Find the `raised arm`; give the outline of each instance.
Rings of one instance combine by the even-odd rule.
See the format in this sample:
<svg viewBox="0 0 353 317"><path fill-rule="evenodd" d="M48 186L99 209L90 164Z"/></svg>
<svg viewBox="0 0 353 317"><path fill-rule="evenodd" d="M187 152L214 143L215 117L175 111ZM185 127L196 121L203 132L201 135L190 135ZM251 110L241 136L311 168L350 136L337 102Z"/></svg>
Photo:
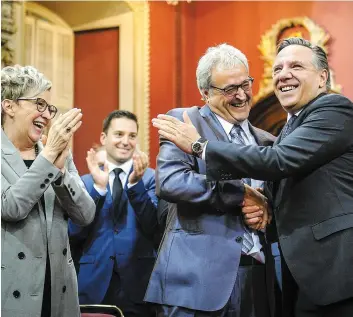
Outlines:
<svg viewBox="0 0 353 317"><path fill-rule="evenodd" d="M70 219L75 223L79 225L85 226L92 222L94 218L96 206L95 203L88 193L78 173L73 161L71 153L67 158L66 169L64 175L60 181L53 184L53 188L57 196L57 198L62 207L68 214Z"/></svg>
<svg viewBox="0 0 353 317"><path fill-rule="evenodd" d="M207 177L210 182L226 177L232 179L247 177L264 180L277 180L293 176L305 175L340 156L353 146L353 105L347 98L337 95L329 95L320 99L309 109L304 109L307 113L302 123L288 136L280 143L272 147L242 146L234 144L228 146L220 142L208 142L206 149Z"/></svg>

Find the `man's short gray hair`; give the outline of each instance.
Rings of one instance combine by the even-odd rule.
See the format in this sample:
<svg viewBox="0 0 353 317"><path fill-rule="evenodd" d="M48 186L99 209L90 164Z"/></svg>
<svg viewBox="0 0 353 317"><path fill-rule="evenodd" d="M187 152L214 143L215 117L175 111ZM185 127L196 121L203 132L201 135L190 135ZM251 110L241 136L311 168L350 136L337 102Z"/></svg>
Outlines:
<svg viewBox="0 0 353 317"><path fill-rule="evenodd" d="M21 97L34 97L48 90L52 87L52 83L41 73L35 68L31 66L24 66L17 65L13 66L9 66L5 67L1 70L1 102L5 99L16 100Z"/></svg>
<svg viewBox="0 0 353 317"><path fill-rule="evenodd" d="M208 48L205 54L200 58L196 71L196 76L198 88L202 96L203 96L202 90L209 90L211 83L211 74L213 69L216 68L219 70L227 70L232 69L239 64L243 64L249 72L248 62L245 55L241 51L234 47L225 43L217 46Z"/></svg>

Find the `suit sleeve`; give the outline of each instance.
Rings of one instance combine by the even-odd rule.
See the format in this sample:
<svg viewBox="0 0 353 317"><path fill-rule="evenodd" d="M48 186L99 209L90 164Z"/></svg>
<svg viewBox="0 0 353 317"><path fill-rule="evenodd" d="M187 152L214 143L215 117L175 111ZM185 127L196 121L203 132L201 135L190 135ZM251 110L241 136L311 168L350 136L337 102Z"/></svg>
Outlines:
<svg viewBox="0 0 353 317"><path fill-rule="evenodd" d="M155 192L156 187L155 182L155 178L154 171L149 169L144 173L147 174L138 183L131 187L127 190L127 194L130 202L134 210L137 219L142 229L146 234L153 235L156 229L158 224L157 215L157 209L158 199Z"/></svg>
<svg viewBox="0 0 353 317"><path fill-rule="evenodd" d="M72 155L70 154L67 160L66 171L63 177L62 181L60 185L53 184L53 188L56 194L57 198L60 203L62 207L68 214L71 220L75 223L79 225L85 226L92 222L94 218L95 212L95 204L93 200L88 193L81 179L73 162Z"/></svg>
<svg viewBox="0 0 353 317"><path fill-rule="evenodd" d="M234 207L242 203L244 196L244 186L241 180L229 181L221 181L207 182L206 175L200 174L198 166L199 162L196 158L183 152L171 142L161 139L160 144L160 151L157 160L156 187L157 195L161 198L171 202L195 204L206 204L217 210L225 212L234 211ZM176 116L173 110L169 114L174 116L181 120L181 114Z"/></svg>
<svg viewBox="0 0 353 317"><path fill-rule="evenodd" d="M68 223L69 225L69 235L72 241L80 241L80 243L85 240L86 240L89 234L96 222L99 216L100 210L103 206L105 201L106 196L101 196L94 187L92 178L90 174L82 176L82 181L88 193L93 200L95 204L95 213L93 221L88 225L84 226L74 223L70 218Z"/></svg>
<svg viewBox="0 0 353 317"><path fill-rule="evenodd" d="M353 107L351 102L345 97L338 95L329 95L319 99L299 126L280 143L272 147L242 146L235 144L224 144L220 142L208 142L206 150L207 177L210 182L221 179L234 179L246 177L263 180L278 180L294 176L304 175L335 159L353 147Z"/></svg>

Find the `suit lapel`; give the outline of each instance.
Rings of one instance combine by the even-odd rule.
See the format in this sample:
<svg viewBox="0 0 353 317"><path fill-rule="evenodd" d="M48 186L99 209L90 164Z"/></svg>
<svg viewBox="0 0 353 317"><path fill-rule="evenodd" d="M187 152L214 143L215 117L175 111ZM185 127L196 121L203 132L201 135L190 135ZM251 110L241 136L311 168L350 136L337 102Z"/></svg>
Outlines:
<svg viewBox="0 0 353 317"><path fill-rule="evenodd" d="M41 209L39 213L42 221L44 221L46 230L46 232L48 239L49 239L51 232L53 218L55 199L55 193L52 187L50 185L44 193L45 210L42 205ZM39 153L42 151L43 147L42 143L38 141Z"/></svg>
<svg viewBox="0 0 353 317"><path fill-rule="evenodd" d="M206 126L201 124L201 130L203 131L199 131L200 135L203 132L202 136L209 140L216 140L220 141L229 142L229 138L225 131L224 130L221 124L215 115L211 110L207 104L199 110L200 114L206 123L207 124Z"/></svg>
<svg viewBox="0 0 353 317"><path fill-rule="evenodd" d="M249 121L249 123L248 124L250 133L252 134L255 139L256 143L261 146L261 145L265 145L266 141L268 141L268 139L266 139L264 133L262 133L262 131L252 126Z"/></svg>
<svg viewBox="0 0 353 317"><path fill-rule="evenodd" d="M19 178L25 174L27 170L27 167L22 159L18 150L7 137L3 130L1 130L1 137L2 145L3 159L7 162L9 166ZM47 221L46 221L43 209L40 203L38 205L39 208L37 212L38 212L40 219L43 238L43 241L46 241L46 236L49 233L47 225ZM42 150L42 145L38 142L39 150ZM48 200L48 204L50 205L50 200ZM51 212L51 221L52 219L52 210ZM46 199L44 203L47 203Z"/></svg>
<svg viewBox="0 0 353 317"><path fill-rule="evenodd" d="M27 171L27 168L21 157L19 152L17 149L8 138L2 129L1 131L2 151L4 160L8 163L12 170L20 177Z"/></svg>
<svg viewBox="0 0 353 317"><path fill-rule="evenodd" d="M291 178L287 178L274 182L273 183L274 205L277 208L283 199L284 200L287 193L288 193L288 189L287 185L291 182ZM292 133L296 128L300 126L307 114L307 105L301 112L293 123L291 130ZM283 131L283 128L281 132L274 143L274 146L280 144ZM312 102L308 104L309 106Z"/></svg>

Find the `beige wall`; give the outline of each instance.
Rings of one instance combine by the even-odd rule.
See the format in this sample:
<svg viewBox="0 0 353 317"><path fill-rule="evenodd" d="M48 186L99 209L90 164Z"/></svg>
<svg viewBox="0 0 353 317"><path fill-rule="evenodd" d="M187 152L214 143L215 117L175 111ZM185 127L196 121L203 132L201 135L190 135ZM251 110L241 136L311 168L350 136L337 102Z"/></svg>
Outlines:
<svg viewBox="0 0 353 317"><path fill-rule="evenodd" d="M150 122L149 115L149 6L147 2L131 1L34 1L23 4L28 5L37 6L40 10L50 15L52 19L58 18L58 22L66 23L73 31L96 29L114 27L119 27L120 36L119 45L119 58L120 62L119 69L119 103L122 109L128 110L137 114L140 122L140 143L142 151L149 152L149 126ZM18 63L22 63L23 57L24 46L18 47L19 57ZM19 30L19 43L24 36L23 31Z"/></svg>

